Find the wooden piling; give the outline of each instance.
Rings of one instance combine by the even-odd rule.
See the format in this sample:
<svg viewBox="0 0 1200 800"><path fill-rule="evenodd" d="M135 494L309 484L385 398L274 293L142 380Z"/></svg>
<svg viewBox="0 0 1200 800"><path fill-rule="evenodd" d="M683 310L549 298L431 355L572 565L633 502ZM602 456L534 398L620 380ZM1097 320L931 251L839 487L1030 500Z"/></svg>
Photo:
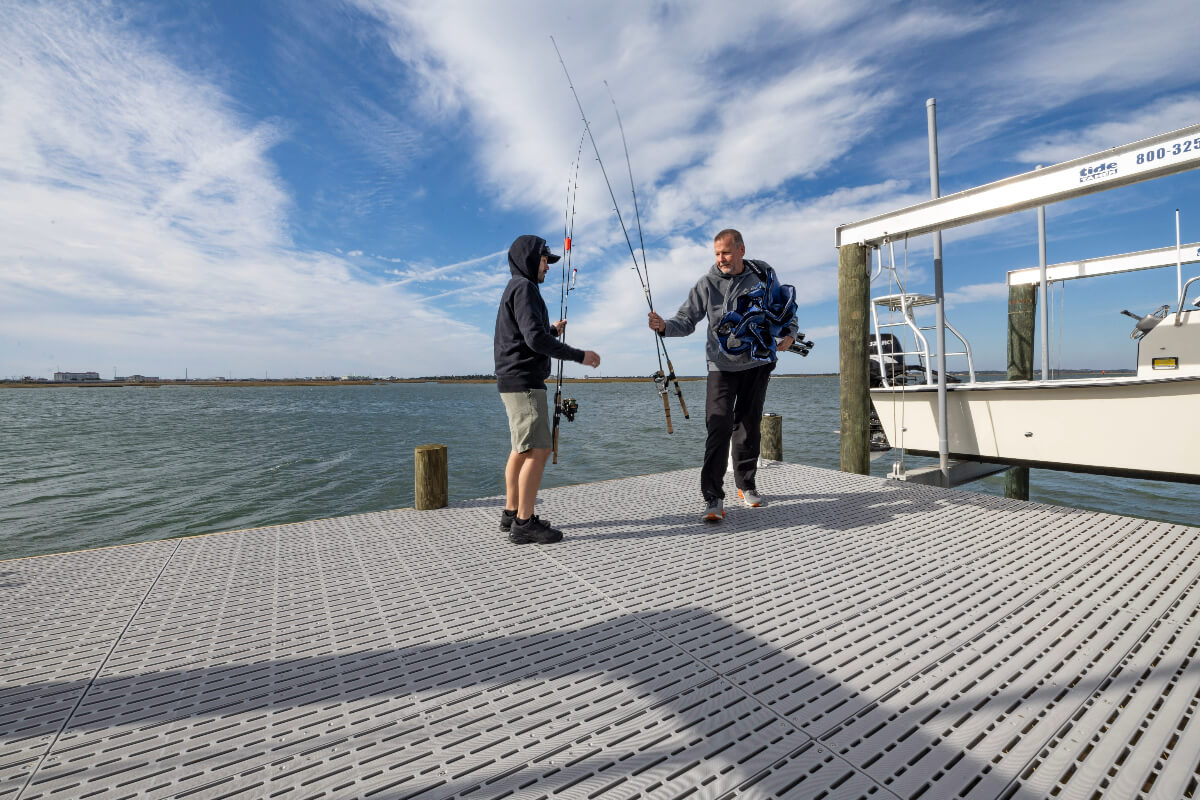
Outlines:
<svg viewBox="0 0 1200 800"><path fill-rule="evenodd" d="M1008 323L1007 328L1007 380L1032 380L1038 287L1035 283L1009 287ZM1014 466L1008 469L1005 476L1005 498L1029 500L1029 471L1027 467Z"/></svg>
<svg viewBox="0 0 1200 800"><path fill-rule="evenodd" d="M763 414L760 425L760 435L761 441L760 454L762 458L777 461L782 461L782 416L772 413Z"/></svg>
<svg viewBox="0 0 1200 800"><path fill-rule="evenodd" d="M867 267L867 248L860 244L847 244L839 248L838 292L839 324L840 444L840 467L841 471L867 475L870 467L869 448L869 358L868 354L869 278Z"/></svg>
<svg viewBox="0 0 1200 800"><path fill-rule="evenodd" d="M416 510L429 510L446 507L448 503L448 458L446 445L429 444L416 447L414 452L415 506Z"/></svg>

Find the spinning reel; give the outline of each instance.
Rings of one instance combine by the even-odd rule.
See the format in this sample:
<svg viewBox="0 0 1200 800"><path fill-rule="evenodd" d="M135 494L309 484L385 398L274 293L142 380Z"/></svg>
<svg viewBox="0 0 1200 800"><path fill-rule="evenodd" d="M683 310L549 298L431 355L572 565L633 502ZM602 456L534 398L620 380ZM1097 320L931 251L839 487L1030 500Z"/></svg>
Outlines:
<svg viewBox="0 0 1200 800"><path fill-rule="evenodd" d="M564 398L558 402L557 411L569 421L573 421L579 408L577 400L573 398Z"/></svg>
<svg viewBox="0 0 1200 800"><path fill-rule="evenodd" d="M654 383L659 394L665 397L668 391L668 386L667 379L663 371L659 370L654 373L650 376Z"/></svg>

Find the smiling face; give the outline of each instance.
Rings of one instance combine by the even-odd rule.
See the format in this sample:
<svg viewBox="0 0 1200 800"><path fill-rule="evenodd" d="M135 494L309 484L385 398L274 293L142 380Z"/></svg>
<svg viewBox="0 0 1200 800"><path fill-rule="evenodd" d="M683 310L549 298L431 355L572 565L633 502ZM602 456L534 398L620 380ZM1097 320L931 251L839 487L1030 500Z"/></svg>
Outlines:
<svg viewBox="0 0 1200 800"><path fill-rule="evenodd" d="M714 239L714 253L718 268L726 275L740 275L744 268L743 259L745 252L744 244L737 244L733 236L727 235Z"/></svg>

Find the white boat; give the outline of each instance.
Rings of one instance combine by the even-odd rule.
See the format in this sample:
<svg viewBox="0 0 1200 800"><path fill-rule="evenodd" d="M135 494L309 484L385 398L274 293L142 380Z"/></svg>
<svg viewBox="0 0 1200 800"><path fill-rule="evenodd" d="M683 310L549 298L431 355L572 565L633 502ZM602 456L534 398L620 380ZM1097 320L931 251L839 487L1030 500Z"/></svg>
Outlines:
<svg viewBox="0 0 1200 800"><path fill-rule="evenodd" d="M970 381L947 384L947 435L949 455L953 459L1196 483L1200 483L1200 310L1184 307L1189 288L1200 280L1200 275L1184 283L1174 312L1168 305L1139 320L1132 336L1137 340L1136 375L1021 381L976 382L968 346L959 355L967 355ZM876 333L871 348L880 386L871 389L871 400L890 445L912 454L939 457L937 386L924 333L932 328L917 326L912 309L934 302L932 296L899 294L873 300ZM902 351L880 327L903 324L916 340L915 350ZM876 307L900 311L901 323L880 323Z"/></svg>

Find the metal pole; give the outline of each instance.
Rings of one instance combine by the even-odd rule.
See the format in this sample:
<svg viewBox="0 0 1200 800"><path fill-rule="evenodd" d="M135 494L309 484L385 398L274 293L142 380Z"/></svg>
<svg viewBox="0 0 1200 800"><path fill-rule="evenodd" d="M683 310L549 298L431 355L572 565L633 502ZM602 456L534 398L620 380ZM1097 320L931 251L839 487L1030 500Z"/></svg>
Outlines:
<svg viewBox="0 0 1200 800"><path fill-rule="evenodd" d="M1049 380L1049 345L1048 308L1049 304L1048 293L1046 243L1046 228L1045 207L1041 206L1037 208L1040 281L1039 290L1039 314L1041 357L1041 380ZM1037 168L1042 169L1040 164Z"/></svg>
<svg viewBox="0 0 1200 800"><path fill-rule="evenodd" d="M946 352L942 249L941 231L934 233L934 266L936 325L938 420L939 442L939 463L944 487L950 487L948 448L946 371ZM927 104L931 197L936 200L940 195L936 120L936 99L928 98Z"/></svg>
<svg viewBox="0 0 1200 800"><path fill-rule="evenodd" d="M1179 209L1176 209L1175 219L1176 225L1176 244L1177 266L1177 296L1179 299L1180 308L1182 307L1183 297L1182 267L1181 250L1180 225L1180 214Z"/></svg>

